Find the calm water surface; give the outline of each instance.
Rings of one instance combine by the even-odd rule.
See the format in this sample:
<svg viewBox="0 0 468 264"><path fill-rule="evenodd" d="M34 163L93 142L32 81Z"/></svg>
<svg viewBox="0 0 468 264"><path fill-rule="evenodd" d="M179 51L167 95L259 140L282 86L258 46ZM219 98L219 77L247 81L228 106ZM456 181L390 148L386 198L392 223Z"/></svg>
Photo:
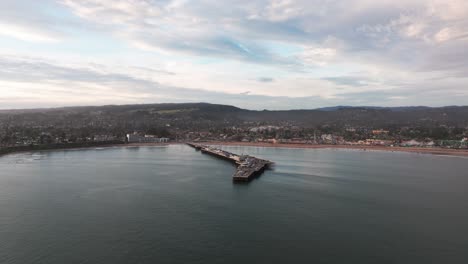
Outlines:
<svg viewBox="0 0 468 264"><path fill-rule="evenodd" d="M235 169L231 164L202 154L180 144L166 147L123 148L57 151L10 155L0 158L0 264L46 263L51 264L98 263L381 263L468 263L468 159L406 153L371 152L343 150L286 149L246 147L223 147L235 153L246 153L275 161L277 166L246 186L233 184L230 178Z"/></svg>

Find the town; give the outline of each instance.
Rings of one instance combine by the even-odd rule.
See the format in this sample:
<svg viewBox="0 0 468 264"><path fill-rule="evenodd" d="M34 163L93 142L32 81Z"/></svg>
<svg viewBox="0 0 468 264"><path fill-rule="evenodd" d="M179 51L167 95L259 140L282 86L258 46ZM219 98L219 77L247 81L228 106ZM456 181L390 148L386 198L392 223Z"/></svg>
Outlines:
<svg viewBox="0 0 468 264"><path fill-rule="evenodd" d="M4 111L0 112L0 148L46 146L56 147L108 144L140 143L229 142L312 145L346 145L412 147L463 149L468 149L468 122L466 118L468 111L467 107L425 109L389 110L358 108L347 108L330 111L311 110L297 111L254 111L244 110L229 106L206 104L161 104L155 105L120 106L69 108L45 110Z"/></svg>
<svg viewBox="0 0 468 264"><path fill-rule="evenodd" d="M323 127L316 129L310 129L293 126L277 126L267 125L261 126L229 127L218 130L182 131L178 129L174 131L170 130L160 134L150 134L144 131L121 132L105 134L86 135L78 130L70 134L62 132L58 134L54 128L35 128L36 133L31 133L31 129L17 130L12 133L0 133L1 147L41 145L99 143L113 142L118 143L149 143L188 142L245 142L280 144L336 145L386 146L413 147L437 147L459 149L468 149L468 138L462 130L456 132L454 128L445 128L436 134L424 136L426 132L405 127L396 132L382 129L374 129L362 127L357 128L349 127L339 130ZM459 133L455 138L448 135L454 133Z"/></svg>

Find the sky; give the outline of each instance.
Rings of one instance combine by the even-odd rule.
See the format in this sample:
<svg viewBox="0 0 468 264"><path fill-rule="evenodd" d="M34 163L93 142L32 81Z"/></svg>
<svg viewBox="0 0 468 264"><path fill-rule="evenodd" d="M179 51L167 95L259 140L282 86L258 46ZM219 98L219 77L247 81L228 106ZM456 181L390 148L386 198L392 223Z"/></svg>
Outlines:
<svg viewBox="0 0 468 264"><path fill-rule="evenodd" d="M311 109L320 107L341 105L356 106L429 106L468 105L468 0L458 0L206 0L0 0L0 109L51 107L87 105L200 102L227 104L249 109Z"/></svg>

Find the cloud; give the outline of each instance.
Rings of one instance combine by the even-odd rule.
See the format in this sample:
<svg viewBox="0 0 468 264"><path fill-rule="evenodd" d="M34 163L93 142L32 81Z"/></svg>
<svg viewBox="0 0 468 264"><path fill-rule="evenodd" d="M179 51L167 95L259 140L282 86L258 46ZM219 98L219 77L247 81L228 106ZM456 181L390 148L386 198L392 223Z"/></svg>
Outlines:
<svg viewBox="0 0 468 264"><path fill-rule="evenodd" d="M434 105L441 105L449 100L453 104L461 104L468 95L468 91L461 86L466 80L453 79L451 84L442 91L441 86L446 85L445 80L433 80L425 82L426 89L422 91L406 84L394 87L390 89L374 87L363 90L359 80L347 77L328 78L335 82L346 85L357 86L356 89L338 91L332 96L323 95L294 97L286 96L271 96L258 94L250 92L240 93L229 93L218 91L211 91L200 89L189 89L177 86L164 84L144 74L144 72L159 72L159 69L140 69L127 66L122 69L105 65L94 64L67 65L41 58L24 58L0 56L0 86L2 90L2 103L1 108L6 108L77 105L89 105L143 103L184 102L198 102L202 101L229 104L251 109L284 109L313 108L332 105L376 105L389 106L418 104L424 99L436 98ZM157 76L166 76L164 72Z"/></svg>
<svg viewBox="0 0 468 264"><path fill-rule="evenodd" d="M412 67L418 67L417 63L427 59L426 55L436 48L433 42L456 41L465 41L463 33L468 29L467 15L468 5L464 0L444 1L440 0L384 1L353 0L348 2L313 0L315 1L293 0L222 1L194 1L100 0L64 0L61 2L80 18L95 23L99 29L103 27L137 47L149 50L172 52L200 56L209 56L264 64L284 66L294 66L291 70L299 70L297 64L307 67L324 66L335 61L337 56L345 56L362 52L381 61L383 57L391 63L401 63L401 58L406 56L410 49L417 48L425 52L415 53ZM270 41L278 41L290 43L304 52L287 56L273 52L264 43ZM340 47L329 43L330 38L340 42Z"/></svg>
<svg viewBox="0 0 468 264"><path fill-rule="evenodd" d="M5 0L0 2L0 34L3 41L0 45L0 51L13 51L14 56L0 57L0 72L1 92L8 90L10 96L16 100L34 87L44 90L42 100L53 97L55 91L57 101L64 99L71 104L69 93L86 102L115 101L124 102L203 99L249 106L256 108L269 107L273 108L302 106L361 103L370 105L396 103L452 104L452 100L468 103L466 95L468 64L468 2L464 0L358 0L340 1L318 0L245 0L231 1L199 0L47 0L41 1ZM89 97L78 93L85 90ZM240 94L247 89L250 93Z"/></svg>
<svg viewBox="0 0 468 264"><path fill-rule="evenodd" d="M256 80L260 82L267 83L274 82L275 80L273 78L269 77L261 77Z"/></svg>
<svg viewBox="0 0 468 264"><path fill-rule="evenodd" d="M364 78L355 77L349 76L340 76L338 77L327 77L323 78L323 79L334 83L339 85L356 86L367 86L369 81L368 79Z"/></svg>
<svg viewBox="0 0 468 264"><path fill-rule="evenodd" d="M48 0L43 0L42 5L34 1L33 2L24 0L4 0L0 2L0 35L15 38L19 40L31 42L36 42L55 43L63 40L65 36L65 33L59 29L58 25L54 19L47 14L43 12L41 7L47 6L49 2Z"/></svg>
<svg viewBox="0 0 468 264"><path fill-rule="evenodd" d="M35 42L56 42L60 41L60 37L55 34L38 29L32 29L29 27L27 27L2 23L0 21L0 35L8 36L16 38L21 40Z"/></svg>

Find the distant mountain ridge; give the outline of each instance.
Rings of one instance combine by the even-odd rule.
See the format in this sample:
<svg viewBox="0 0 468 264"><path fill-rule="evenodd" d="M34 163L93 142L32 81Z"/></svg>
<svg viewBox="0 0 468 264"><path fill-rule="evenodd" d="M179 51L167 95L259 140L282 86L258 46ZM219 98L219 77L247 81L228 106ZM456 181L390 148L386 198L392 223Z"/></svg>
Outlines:
<svg viewBox="0 0 468 264"><path fill-rule="evenodd" d="M162 109L185 108L194 106L208 109L208 108L212 109L217 107L219 110L246 111L268 111L272 112L285 111L312 111L316 110L321 111L334 111L346 109L369 109L380 110L385 109L395 111L420 110L431 109L445 109L450 108L465 107L467 106L458 106L454 105L437 107L423 106L399 106L395 107L377 106L354 106L342 105L325 107L297 109L281 110L253 110L243 109L235 106L200 102L198 103L167 103L145 104L135 104L113 105L91 106L68 106L60 107L42 108L20 109L0 109L0 113L11 112L20 112L24 113L31 112L37 112L61 110L99 109L123 109L142 108L142 109L154 107Z"/></svg>
<svg viewBox="0 0 468 264"><path fill-rule="evenodd" d="M417 110L431 109L438 108L444 108L461 107L459 106L448 106L438 107L418 106L407 106L391 107L371 106L330 106L332 107L327 107L317 108L313 110L328 111L334 111L342 109L388 109L394 111L398 111Z"/></svg>

